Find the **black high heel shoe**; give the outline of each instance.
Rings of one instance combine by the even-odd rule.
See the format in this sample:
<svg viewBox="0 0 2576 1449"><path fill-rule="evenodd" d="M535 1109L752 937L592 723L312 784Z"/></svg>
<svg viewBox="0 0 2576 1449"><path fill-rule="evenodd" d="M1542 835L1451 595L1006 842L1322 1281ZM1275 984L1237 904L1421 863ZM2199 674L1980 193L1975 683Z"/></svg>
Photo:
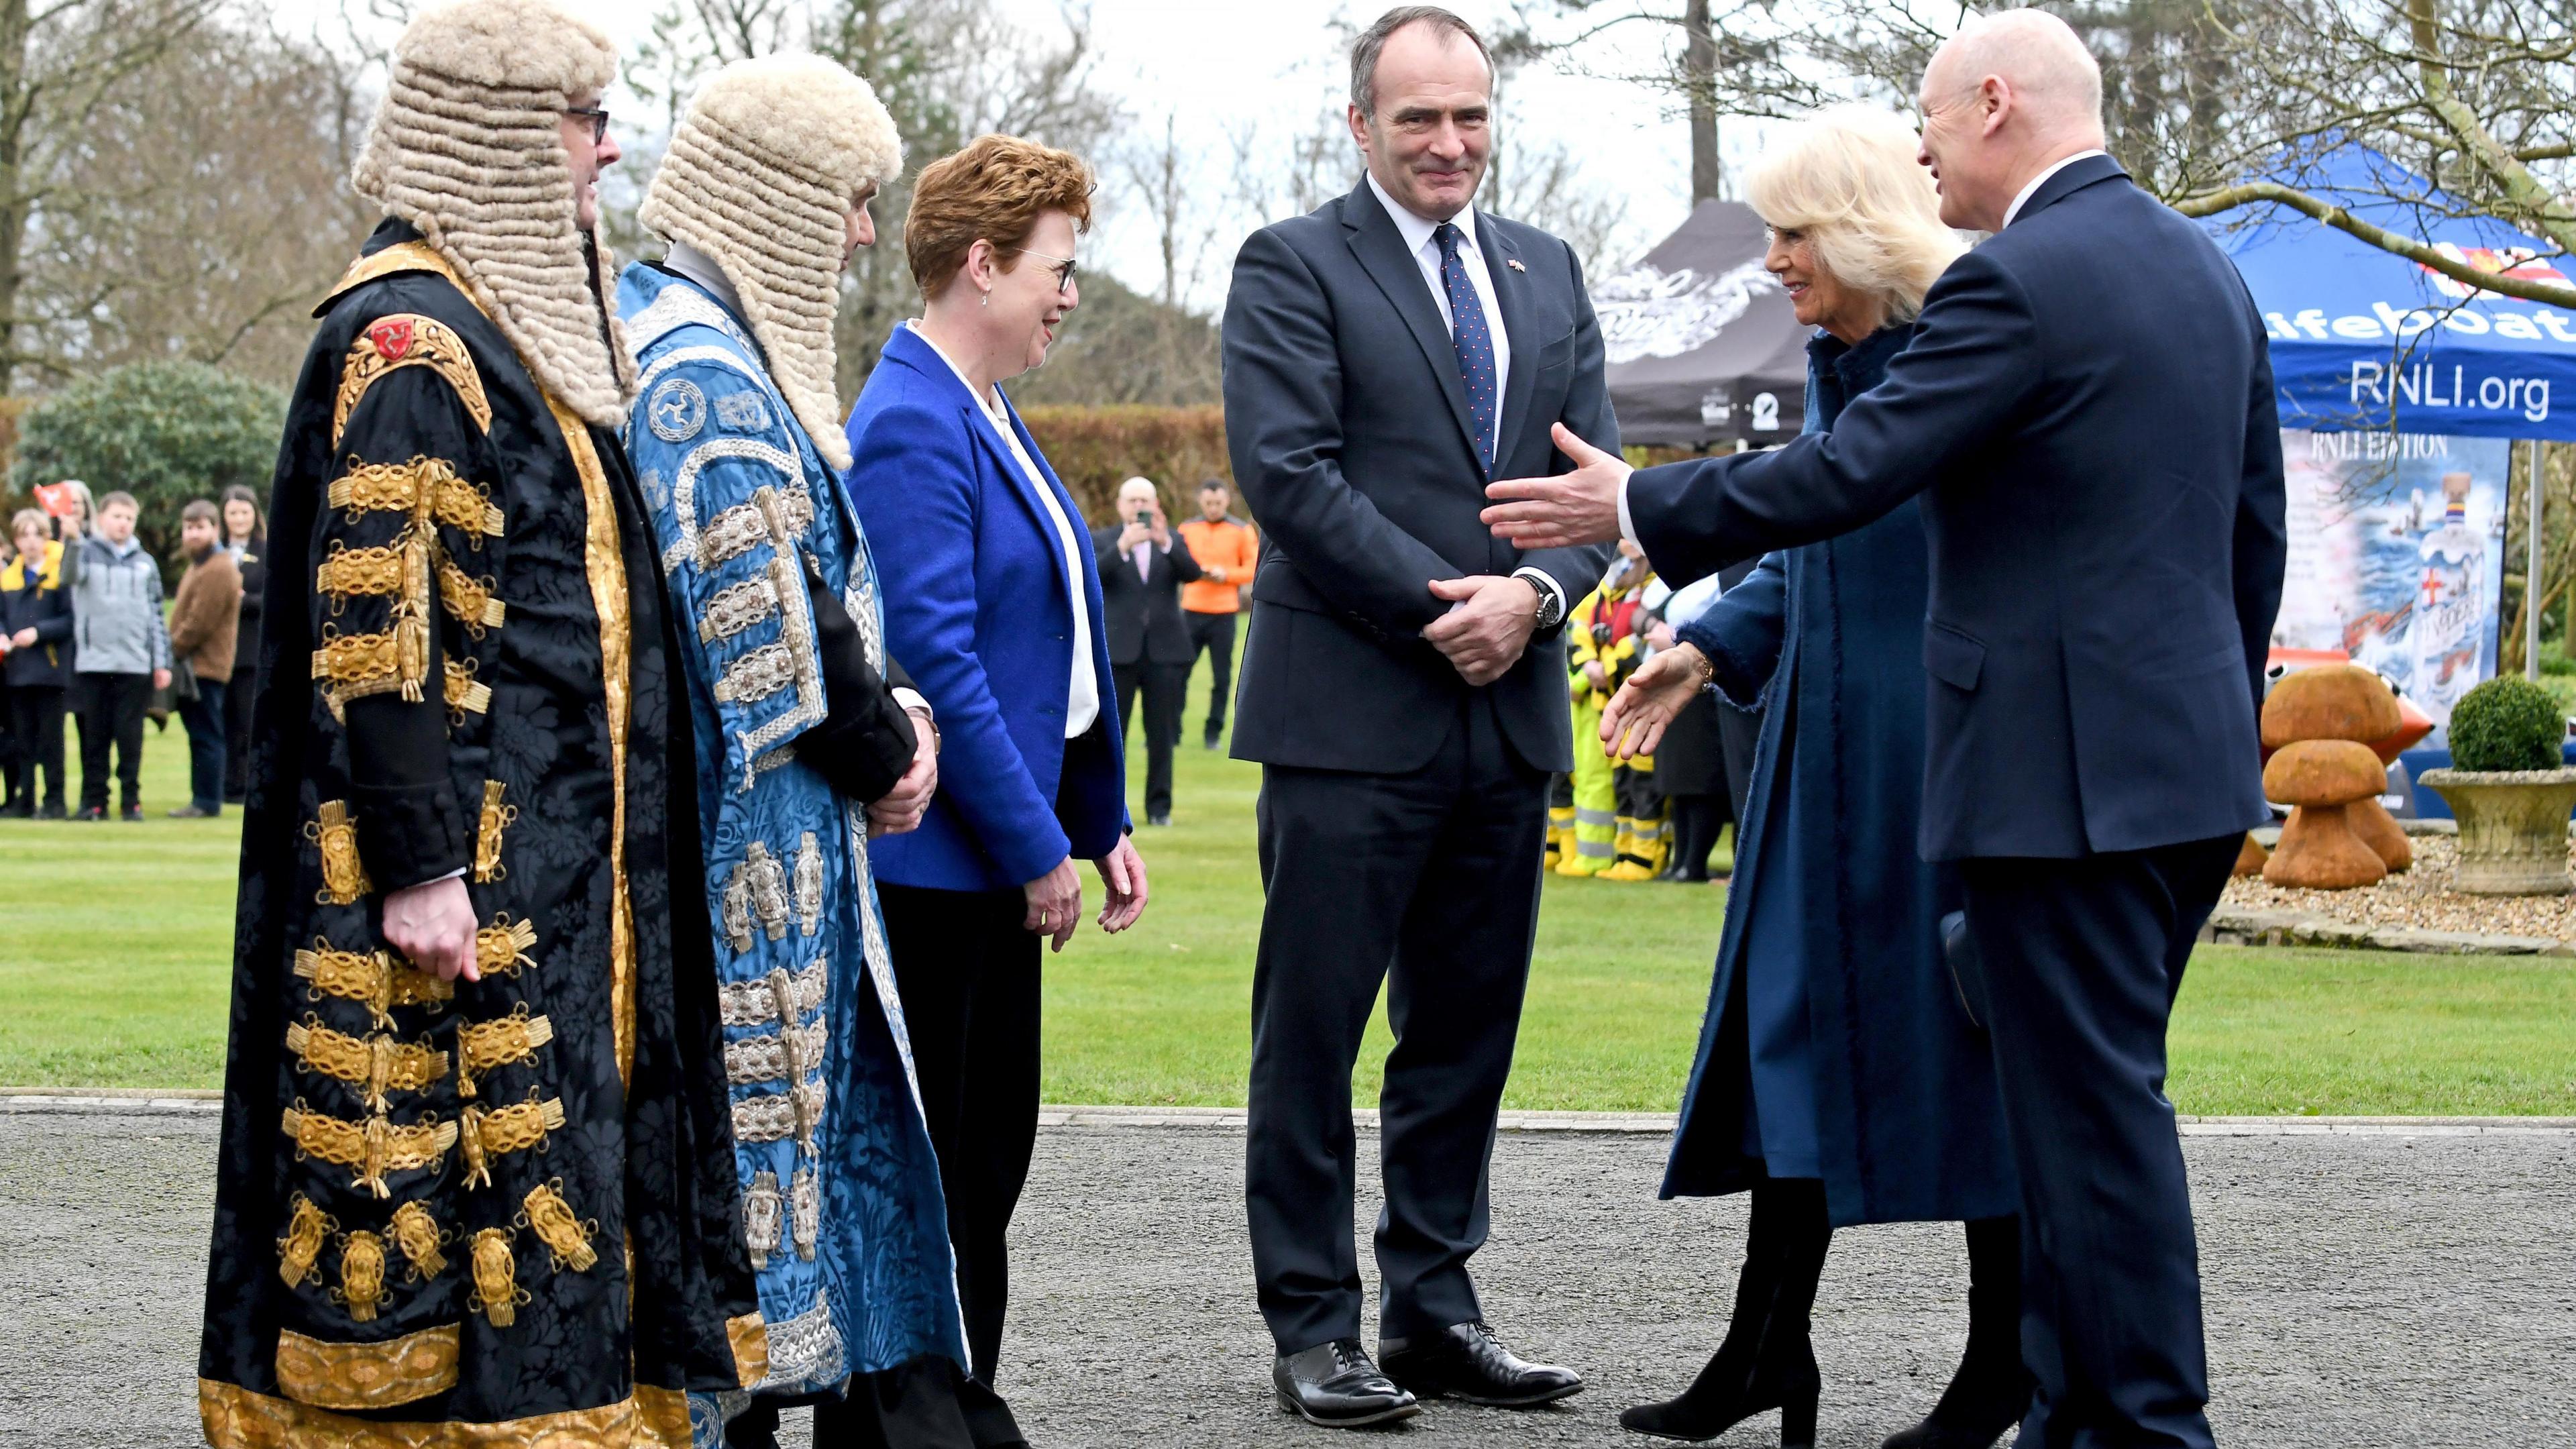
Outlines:
<svg viewBox="0 0 2576 1449"><path fill-rule="evenodd" d="M1781 1416L1780 1449L1814 1449L1822 1385L1811 1360L1801 1377L1777 1383L1745 1382L1726 1365L1722 1349L1685 1393L1676 1399L1631 1407L1620 1414L1623 1428L1655 1437L1691 1442L1711 1440L1758 1414L1778 1408Z"/></svg>
<svg viewBox="0 0 2576 1449"><path fill-rule="evenodd" d="M1963 1359L1934 1409L1923 1421L1884 1440L1880 1449L1989 1449L2024 1416L2031 1398L2031 1382L2019 1348L2020 1271L2017 1217L2007 1216L1966 1223L1970 1265L1970 1329Z"/></svg>
<svg viewBox="0 0 2576 1449"><path fill-rule="evenodd" d="M1775 1409L1781 1411L1781 1449L1813 1449L1822 1385L1809 1334L1812 1308L1830 1236L1820 1181L1796 1179L1764 1182L1754 1186L1751 1223L1733 1311L1725 1339L1684 1393L1670 1400L1636 1406L1622 1412L1621 1425L1633 1432L1691 1442L1709 1440L1751 1417Z"/></svg>

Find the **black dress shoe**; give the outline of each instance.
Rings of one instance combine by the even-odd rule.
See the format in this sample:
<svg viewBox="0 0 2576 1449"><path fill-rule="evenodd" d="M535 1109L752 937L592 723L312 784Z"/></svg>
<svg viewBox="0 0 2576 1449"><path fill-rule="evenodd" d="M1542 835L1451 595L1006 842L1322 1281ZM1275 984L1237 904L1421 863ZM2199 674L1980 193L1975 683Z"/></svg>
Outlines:
<svg viewBox="0 0 2576 1449"><path fill-rule="evenodd" d="M1357 1339L1341 1339L1274 1359L1274 1390L1281 1406L1316 1424L1331 1427L1356 1427L1396 1422L1417 1415L1421 1408L1413 1395L1399 1387L1370 1360Z"/></svg>
<svg viewBox="0 0 2576 1449"><path fill-rule="evenodd" d="M1482 1321L1470 1321L1413 1339L1381 1339L1380 1354L1389 1378L1423 1398L1450 1397L1476 1404L1501 1407L1530 1407L1571 1396L1585 1388L1581 1376L1566 1368L1523 1361L1504 1347Z"/></svg>

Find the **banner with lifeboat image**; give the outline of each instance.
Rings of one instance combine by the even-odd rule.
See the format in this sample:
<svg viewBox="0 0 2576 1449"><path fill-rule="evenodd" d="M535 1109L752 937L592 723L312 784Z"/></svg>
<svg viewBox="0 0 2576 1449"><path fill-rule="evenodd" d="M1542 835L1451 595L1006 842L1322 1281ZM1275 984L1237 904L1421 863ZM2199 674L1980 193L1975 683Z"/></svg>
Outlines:
<svg viewBox="0 0 2576 1449"><path fill-rule="evenodd" d="M2281 648L2346 651L2354 661L2383 674L2439 725L2469 688L2494 674L2498 657L2510 448L2505 439L2403 433L2283 431L2288 492L2287 525L2289 552L2283 600L2272 643Z"/></svg>

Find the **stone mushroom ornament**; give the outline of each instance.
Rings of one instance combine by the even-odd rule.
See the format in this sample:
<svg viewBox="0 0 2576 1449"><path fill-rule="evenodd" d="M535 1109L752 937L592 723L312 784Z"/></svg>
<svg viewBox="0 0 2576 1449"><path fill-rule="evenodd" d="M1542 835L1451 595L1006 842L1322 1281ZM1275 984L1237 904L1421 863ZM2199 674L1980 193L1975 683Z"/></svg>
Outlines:
<svg viewBox="0 0 2576 1449"><path fill-rule="evenodd" d="M2267 883L2283 887L2345 889L2369 885L2412 865L2412 845L2379 800L2387 779L2377 746L2405 725L2394 691L2373 671L2348 664L2318 666L2287 675L2272 689L2262 711L2262 744L2275 752L2263 773L2267 799L2294 807L2277 847L2260 871Z"/></svg>

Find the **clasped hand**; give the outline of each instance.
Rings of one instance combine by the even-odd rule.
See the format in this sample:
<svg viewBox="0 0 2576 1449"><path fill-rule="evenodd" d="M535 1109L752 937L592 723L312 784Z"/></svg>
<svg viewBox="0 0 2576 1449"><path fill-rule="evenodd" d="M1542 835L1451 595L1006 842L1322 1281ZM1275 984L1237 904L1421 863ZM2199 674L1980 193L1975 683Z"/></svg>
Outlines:
<svg viewBox="0 0 2576 1449"><path fill-rule="evenodd" d="M1421 636L1439 650L1469 685L1480 686L1497 679L1518 661L1534 631L1538 597L1535 587L1522 578L1476 575L1457 579L1430 581L1429 588L1434 597L1460 604L1421 630Z"/></svg>
<svg viewBox="0 0 2576 1449"><path fill-rule="evenodd" d="M926 713L907 710L912 720L917 744L912 763L887 794L866 806L869 838L906 833L918 828L937 790L937 735Z"/></svg>
<svg viewBox="0 0 2576 1449"><path fill-rule="evenodd" d="M1061 951L1075 932L1082 909L1082 885L1073 860L1069 855L1045 875L1023 884L1026 906L1025 929L1051 939L1050 950ZM1116 934L1134 924L1150 899L1145 865L1131 839L1123 836L1110 853L1093 862L1103 882L1106 897L1097 922L1105 933Z"/></svg>

